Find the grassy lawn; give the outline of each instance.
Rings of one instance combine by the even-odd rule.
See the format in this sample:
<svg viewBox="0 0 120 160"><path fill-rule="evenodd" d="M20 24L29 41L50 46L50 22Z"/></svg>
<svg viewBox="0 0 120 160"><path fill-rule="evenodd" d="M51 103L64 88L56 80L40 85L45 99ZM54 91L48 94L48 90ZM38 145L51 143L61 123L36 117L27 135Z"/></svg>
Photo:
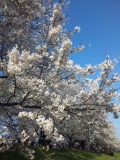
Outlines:
<svg viewBox="0 0 120 160"><path fill-rule="evenodd" d="M33 160L120 160L120 153L114 153L114 157L112 157L106 154L99 154L95 152L79 150L80 151L69 149L51 149L48 151L47 152L45 151L42 153L38 148L32 147L30 148L34 148L36 152L35 155L35 159ZM4 153L1 153L0 156L0 160L26 160L26 158L23 158L25 157L17 153L17 151L8 151Z"/></svg>

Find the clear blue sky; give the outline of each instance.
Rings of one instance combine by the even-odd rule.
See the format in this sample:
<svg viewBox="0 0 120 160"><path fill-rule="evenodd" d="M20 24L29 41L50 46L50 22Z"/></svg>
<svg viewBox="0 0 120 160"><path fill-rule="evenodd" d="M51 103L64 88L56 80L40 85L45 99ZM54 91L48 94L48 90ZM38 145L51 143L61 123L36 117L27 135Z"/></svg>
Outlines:
<svg viewBox="0 0 120 160"><path fill-rule="evenodd" d="M70 19L69 20L69 21L65 27L68 30L72 30L75 26L79 26L81 27L81 31L78 35L77 33L72 40L74 46L80 45L81 41L84 40L86 45L90 43L92 47L87 47L84 51L76 54L71 55L70 57L74 62L75 64L79 64L83 67L86 64L90 64L95 65L101 62L105 59L105 51L106 49L106 54L110 56L112 59L118 56L120 56L120 0L71 0L70 6L69 7L66 11L67 14ZM116 120L114 120L110 114L109 119L113 121L114 125L116 128L116 134L120 139L120 118ZM120 74L120 61L116 66L114 73L115 72L119 72ZM115 86L116 87L120 87L120 83Z"/></svg>

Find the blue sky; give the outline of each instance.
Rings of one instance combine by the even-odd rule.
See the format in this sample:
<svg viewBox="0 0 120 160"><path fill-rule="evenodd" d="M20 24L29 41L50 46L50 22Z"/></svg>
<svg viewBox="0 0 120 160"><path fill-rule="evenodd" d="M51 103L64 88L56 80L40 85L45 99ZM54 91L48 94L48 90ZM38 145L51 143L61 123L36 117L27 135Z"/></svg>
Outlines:
<svg viewBox="0 0 120 160"><path fill-rule="evenodd" d="M98 64L104 60L105 58L105 53L110 56L111 59L115 58L120 55L120 0L71 0L70 6L69 7L66 11L67 16L68 14L69 20L65 27L67 30L71 30L76 26L80 26L81 28L81 32L75 35L72 40L74 46L80 45L83 40L84 40L84 44L86 45L90 43L92 47L86 47L86 49L82 52L74 54L72 54L69 58L73 60L75 64L80 64L83 68L86 64L90 64L94 65ZM116 128L116 134L120 139L120 119L114 120L112 115L110 115L109 118L113 123ZM114 72L120 72L120 61L116 66ZM120 83L115 86L116 87L120 87Z"/></svg>

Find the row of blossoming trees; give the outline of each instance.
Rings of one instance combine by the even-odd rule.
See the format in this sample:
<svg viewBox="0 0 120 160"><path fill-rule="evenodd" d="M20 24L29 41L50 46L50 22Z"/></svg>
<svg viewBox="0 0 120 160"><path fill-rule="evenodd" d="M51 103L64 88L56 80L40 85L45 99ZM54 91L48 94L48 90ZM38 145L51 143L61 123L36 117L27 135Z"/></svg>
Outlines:
<svg viewBox="0 0 120 160"><path fill-rule="evenodd" d="M63 29L63 25L65 24L66 18L62 11L69 5L62 0L1 0L0 7L0 128L0 145L1 143L0 151L3 152L11 147L14 141L20 139L22 143L28 139L34 141L39 136L38 131L39 129L43 129L48 138L52 139L54 141L59 141L63 142L67 141L70 143L75 141L86 140L87 144L95 143L107 148L119 149L119 141L115 136L115 132L111 122L107 121L106 117L108 112L113 113L115 118L118 118L118 113L120 109L118 102L120 98L118 91L113 85L120 80L119 74L111 74L118 59L110 60L107 56L105 61L95 66L87 65L84 69L79 65L74 65L72 60L69 59L69 55L84 50L85 46L72 47L71 37L77 32L80 32L80 27L75 27L73 31L69 32ZM99 74L96 79L88 79L89 75L96 73L97 70ZM32 159L33 157L32 152L26 149L25 156Z"/></svg>

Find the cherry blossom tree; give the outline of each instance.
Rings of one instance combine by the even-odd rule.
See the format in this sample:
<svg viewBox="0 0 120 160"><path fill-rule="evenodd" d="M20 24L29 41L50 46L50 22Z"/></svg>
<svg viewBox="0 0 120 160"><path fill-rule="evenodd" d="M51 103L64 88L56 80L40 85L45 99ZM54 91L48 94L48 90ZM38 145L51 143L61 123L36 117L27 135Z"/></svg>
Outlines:
<svg viewBox="0 0 120 160"><path fill-rule="evenodd" d="M1 27L0 31L2 36L0 42L1 55L0 66L0 125L2 126L0 140L1 146L0 151L2 152L11 147L15 140L19 140L24 143L27 139L28 144L29 144L39 138L39 129L43 129L46 136L54 141L65 141L66 139L79 140L83 139L89 142L95 142L99 139L100 143L110 146L117 141L114 135L108 138L106 133L110 130L113 134L112 127L104 128L110 123L105 120L105 114L108 112L114 113L115 118L119 118L117 114L120 110L120 106L116 103L120 100L120 96L118 93L118 89L114 88L114 83L120 81L120 74L111 74L118 59L110 60L108 56L103 62L95 66L88 64L83 68L79 65L75 65L72 60L69 59L69 55L74 53L83 51L86 46L81 46L73 47L71 40L72 36L77 32L80 32L80 27L78 26L73 29L70 33L63 29L66 19L63 10L69 5L63 1L65 0L37 0L33 1L27 0L1 0L2 3L0 4L2 9L0 15ZM26 148L26 149L20 151L28 158L34 159L33 152ZM101 142L101 125L104 129L102 135L106 134L106 140ZM95 71L99 71L99 76L95 79L90 79L89 76L97 72ZM115 142L110 143L114 138ZM5 138L5 133L8 134Z"/></svg>
<svg viewBox="0 0 120 160"><path fill-rule="evenodd" d="M98 126L97 126L96 130L93 132L95 132L94 135L94 144L98 144L96 145L102 147L106 150L111 149L116 150L120 150L119 145L120 145L120 141L117 137L116 139L115 130L111 122L107 121L107 122L104 123L106 124L102 124Z"/></svg>

